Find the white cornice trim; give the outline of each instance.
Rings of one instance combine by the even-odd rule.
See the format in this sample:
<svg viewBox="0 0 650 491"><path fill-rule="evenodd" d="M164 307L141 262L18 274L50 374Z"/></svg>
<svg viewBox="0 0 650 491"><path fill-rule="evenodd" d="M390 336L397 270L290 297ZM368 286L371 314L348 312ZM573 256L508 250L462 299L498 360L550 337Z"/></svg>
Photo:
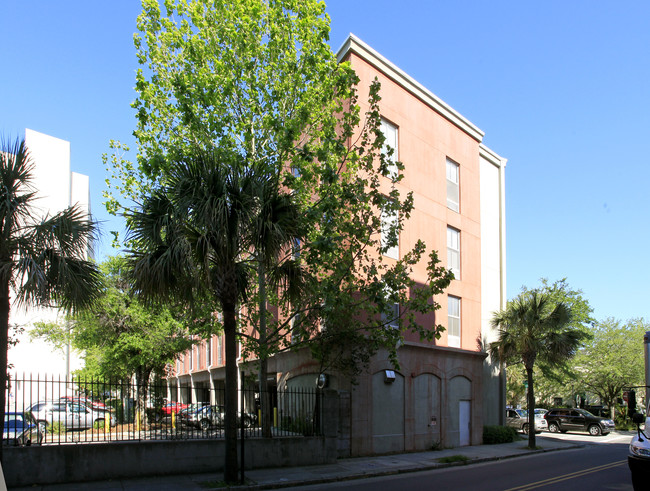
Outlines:
<svg viewBox="0 0 650 491"><path fill-rule="evenodd" d="M506 167L507 159L500 156L496 153L483 144L481 143L479 146L479 155L486 160L494 165L498 167Z"/></svg>
<svg viewBox="0 0 650 491"><path fill-rule="evenodd" d="M465 132L476 141L481 142L485 133L430 91L353 34L350 34L337 53L337 58L340 63L349 53L353 52L374 66L387 76L403 87L409 92L421 100L434 110Z"/></svg>

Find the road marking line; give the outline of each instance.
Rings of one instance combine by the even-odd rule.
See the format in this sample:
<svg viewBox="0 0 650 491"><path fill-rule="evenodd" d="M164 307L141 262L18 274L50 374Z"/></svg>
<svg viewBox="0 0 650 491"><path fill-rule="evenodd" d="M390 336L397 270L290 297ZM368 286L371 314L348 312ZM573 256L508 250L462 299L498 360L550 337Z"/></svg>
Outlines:
<svg viewBox="0 0 650 491"><path fill-rule="evenodd" d="M583 476L588 474L605 470L626 464L627 460L625 460L615 462L571 473L560 476L556 476L545 480L539 481L508 489L507 491L525 491L548 485Z"/></svg>

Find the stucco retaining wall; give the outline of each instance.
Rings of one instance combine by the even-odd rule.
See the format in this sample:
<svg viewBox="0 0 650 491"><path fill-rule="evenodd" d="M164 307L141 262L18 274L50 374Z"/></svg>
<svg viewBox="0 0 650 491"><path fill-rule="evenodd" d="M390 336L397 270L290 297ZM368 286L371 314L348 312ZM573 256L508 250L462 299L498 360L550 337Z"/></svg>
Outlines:
<svg viewBox="0 0 650 491"><path fill-rule="evenodd" d="M169 441L80 444L7 448L3 449L2 467L6 483L9 487L72 482L177 474L218 472L223 471L225 444L224 440L202 440L198 441ZM257 468L312 465L336 462L337 457L336 438L318 437L284 437L269 439L253 439L245 441L245 469Z"/></svg>

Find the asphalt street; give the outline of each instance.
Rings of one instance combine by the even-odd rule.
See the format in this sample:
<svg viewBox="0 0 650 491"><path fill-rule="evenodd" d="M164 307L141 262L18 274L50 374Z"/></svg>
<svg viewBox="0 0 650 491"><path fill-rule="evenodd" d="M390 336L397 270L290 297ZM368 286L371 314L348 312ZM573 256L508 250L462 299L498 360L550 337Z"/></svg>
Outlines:
<svg viewBox="0 0 650 491"><path fill-rule="evenodd" d="M575 433L554 435L544 433L542 438L578 442L584 445L580 448L531 455L517 458L487 462L479 464L365 479L299 487L292 489L311 491L334 489L361 491L396 490L421 491L435 489L444 490L448 489L459 490L486 491L502 490L507 491L523 491L539 489L556 491L563 490L613 490L622 491L633 490L627 465L627 448L630 438L628 434L613 434L597 437Z"/></svg>

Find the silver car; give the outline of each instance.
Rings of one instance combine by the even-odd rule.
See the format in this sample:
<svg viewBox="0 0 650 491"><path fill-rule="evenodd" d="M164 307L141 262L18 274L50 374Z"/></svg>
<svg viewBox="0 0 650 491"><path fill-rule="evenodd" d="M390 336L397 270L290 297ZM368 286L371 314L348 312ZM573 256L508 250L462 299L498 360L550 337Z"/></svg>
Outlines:
<svg viewBox="0 0 650 491"><path fill-rule="evenodd" d="M28 408L28 411L43 430L57 422L69 430L76 429L85 429L93 427L94 425L101 426L108 420L111 426L116 426L116 421L112 413L108 410L103 410L95 408L91 408L77 401L56 400L58 401L43 401L35 403Z"/></svg>
<svg viewBox="0 0 650 491"><path fill-rule="evenodd" d="M521 409L506 409L506 425L514 428L526 434L528 433L528 411ZM546 420L544 419L542 415L535 414L535 433L541 433L542 430L547 430L548 428Z"/></svg>
<svg viewBox="0 0 650 491"><path fill-rule="evenodd" d="M203 430L207 430L214 427L223 427L224 421L224 410L223 406L214 405L212 406L206 405L192 411L188 411L186 416L187 420L186 423L190 426L195 426Z"/></svg>

